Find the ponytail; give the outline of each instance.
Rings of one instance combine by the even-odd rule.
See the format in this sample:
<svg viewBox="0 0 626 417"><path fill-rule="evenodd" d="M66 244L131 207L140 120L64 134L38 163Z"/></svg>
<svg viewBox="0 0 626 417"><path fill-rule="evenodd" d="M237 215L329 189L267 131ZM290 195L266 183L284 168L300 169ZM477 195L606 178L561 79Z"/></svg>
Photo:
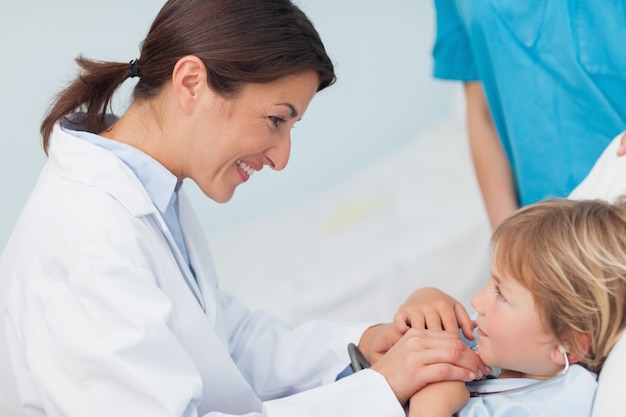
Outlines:
<svg viewBox="0 0 626 417"><path fill-rule="evenodd" d="M106 128L106 115L115 91L128 77L141 76L133 90L133 101L148 100L160 94L164 85L170 80L176 61L187 55L194 55L202 60L206 68L210 87L217 93L226 97L235 95L246 83L267 83L285 76L312 70L319 74L318 92L335 82L334 67L314 26L302 11L289 0L168 0L155 19L141 47L138 61L134 60L127 64L123 63L93 61L80 56L76 60L82 70L76 80L58 95L41 125L44 149L47 153L50 135L56 122L74 112L81 111L86 113L81 121L82 128L97 134Z"/></svg>
<svg viewBox="0 0 626 417"><path fill-rule="evenodd" d="M91 132L98 133L106 128L106 113L110 107L113 94L122 83L131 76L136 75L136 61L131 61L131 64L112 62L95 61L79 56L76 60L81 69L77 78L66 88L57 95L41 125L40 130L43 140L43 148L47 155L50 136L55 123L69 114L78 111L85 111L84 123L85 129ZM135 74L128 69L135 67Z"/></svg>

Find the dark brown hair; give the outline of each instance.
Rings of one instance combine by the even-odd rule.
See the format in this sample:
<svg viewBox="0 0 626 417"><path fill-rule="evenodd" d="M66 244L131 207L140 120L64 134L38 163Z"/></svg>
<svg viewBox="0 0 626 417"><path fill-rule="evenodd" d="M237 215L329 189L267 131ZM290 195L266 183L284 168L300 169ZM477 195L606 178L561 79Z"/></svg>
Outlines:
<svg viewBox="0 0 626 417"><path fill-rule="evenodd" d="M314 26L304 13L289 0L169 0L156 17L142 45L136 68L140 78L133 91L133 100L143 100L156 96L170 78L176 62L184 56L195 55L204 62L211 87L219 94L234 97L245 83L263 83L309 70L317 71L320 79L318 91L334 83L335 77L333 65ZM131 74L128 63L96 61L79 56L76 60L81 69L77 78L57 96L41 125L44 149L47 153L49 137L55 122L75 111L84 111L86 129L97 133L106 127L106 114L115 91Z"/></svg>

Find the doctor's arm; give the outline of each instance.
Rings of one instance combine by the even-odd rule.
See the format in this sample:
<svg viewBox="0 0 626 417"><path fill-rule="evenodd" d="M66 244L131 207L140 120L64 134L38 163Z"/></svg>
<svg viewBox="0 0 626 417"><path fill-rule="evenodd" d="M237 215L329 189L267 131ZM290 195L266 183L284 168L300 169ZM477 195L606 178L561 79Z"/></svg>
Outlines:
<svg viewBox="0 0 626 417"><path fill-rule="evenodd" d="M232 357L259 397L265 400L277 398L291 393L298 392L334 381L337 377L349 364L347 345L351 343L358 343L362 334L370 324L366 323L352 323L333 321L315 321L296 326L290 326L272 315L264 312L250 310L229 294L220 292L224 322L229 334L229 349Z"/></svg>
<svg viewBox="0 0 626 417"><path fill-rule="evenodd" d="M476 175L483 200L492 229L519 207L514 176L512 170L501 143L483 90L482 83L478 82L466 82L465 89L467 116L467 125L472 158Z"/></svg>
<svg viewBox="0 0 626 417"><path fill-rule="evenodd" d="M413 393L429 383L444 380L469 381L485 369L472 350L466 347L456 333L417 329L409 329L402 334L390 323L367 328L346 323L328 322L315 322L293 328L282 325L269 317L248 312L235 300L231 298L227 310L231 320L238 322L237 329L231 337L233 354L242 372L254 369L245 375L262 399L278 399L282 396L296 392L305 393L308 389L328 384L348 364L347 343L360 341L360 347L368 351L385 351L390 340L396 343L375 361L367 374L373 370L382 376L400 404L404 404ZM341 385L356 383L351 376L338 381Z"/></svg>
<svg viewBox="0 0 626 417"><path fill-rule="evenodd" d="M365 369L341 380L287 397L263 403L268 416L284 415L297 416L345 415L387 417L400 417L406 415L402 407L415 392L431 383L445 380L468 381L474 378L471 369L477 372L474 366L478 360L477 355L450 332L442 332L410 329L371 369ZM293 410L299 410L296 415Z"/></svg>

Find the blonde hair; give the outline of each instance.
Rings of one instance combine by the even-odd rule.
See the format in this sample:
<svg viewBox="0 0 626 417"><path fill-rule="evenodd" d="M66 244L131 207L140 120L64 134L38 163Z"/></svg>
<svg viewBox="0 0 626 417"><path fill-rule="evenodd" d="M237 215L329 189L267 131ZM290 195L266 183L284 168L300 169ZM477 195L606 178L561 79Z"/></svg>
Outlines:
<svg viewBox="0 0 626 417"><path fill-rule="evenodd" d="M614 203L598 200L577 201L562 199L547 200L521 209L503 222L494 232L491 239L495 266L499 271L511 277L531 291L540 316L545 326L568 350L579 357L581 365L592 371L599 372L608 354L626 325L626 198L622 197ZM581 332L589 337L589 348L587 352L579 336Z"/></svg>

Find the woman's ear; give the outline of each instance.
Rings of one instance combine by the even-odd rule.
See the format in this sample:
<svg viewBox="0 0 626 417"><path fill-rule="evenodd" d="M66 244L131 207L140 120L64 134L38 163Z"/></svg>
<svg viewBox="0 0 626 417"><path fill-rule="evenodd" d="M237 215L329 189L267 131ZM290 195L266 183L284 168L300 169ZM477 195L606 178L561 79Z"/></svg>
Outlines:
<svg viewBox="0 0 626 417"><path fill-rule="evenodd" d="M179 59L175 65L172 74L172 86L174 94L184 112L189 113L193 111L199 100L200 94L208 88L206 67L201 59L193 55L188 55Z"/></svg>

